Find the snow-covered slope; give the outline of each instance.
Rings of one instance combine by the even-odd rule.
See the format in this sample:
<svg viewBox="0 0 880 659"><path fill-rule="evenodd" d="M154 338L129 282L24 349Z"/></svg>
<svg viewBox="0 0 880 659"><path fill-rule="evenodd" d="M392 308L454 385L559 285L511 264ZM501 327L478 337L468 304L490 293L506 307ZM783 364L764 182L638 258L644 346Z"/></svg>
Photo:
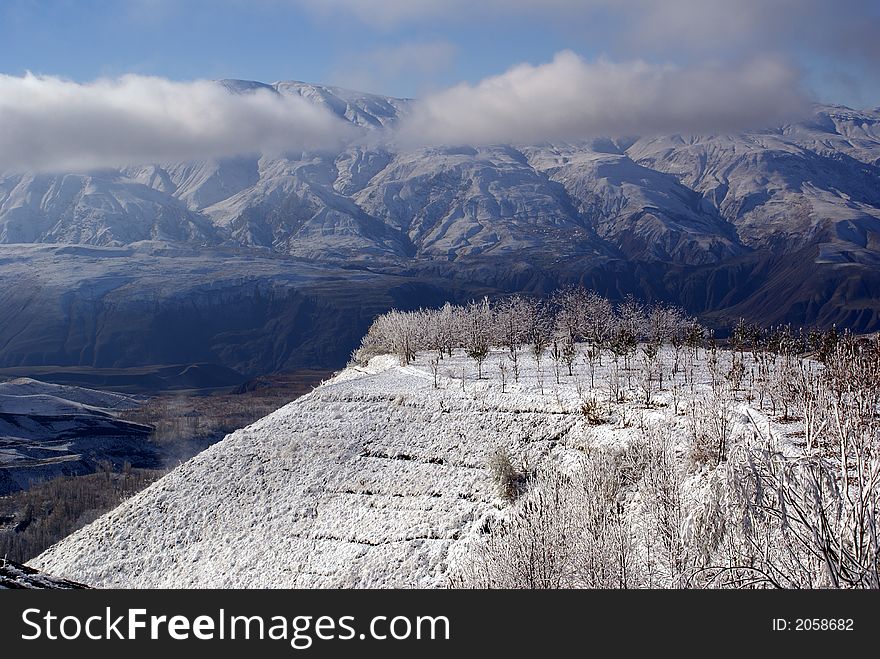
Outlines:
<svg viewBox="0 0 880 659"><path fill-rule="evenodd" d="M625 152L610 144L599 143L586 150L583 146L557 145L525 149L530 165L553 181L560 183L576 203L578 211L600 236L613 244L628 258L636 260L659 261L689 264L716 263L745 252L733 226L722 217L711 203L683 184L674 176L653 170L633 162Z"/></svg>
<svg viewBox="0 0 880 659"><path fill-rule="evenodd" d="M492 507L493 493L484 465L488 448L513 436L530 435L539 424L537 414L496 414L486 418L482 431L473 423L476 401L451 386L444 396L434 396L429 377L422 369L396 367L396 358L377 358L366 372L352 369L250 427L237 431L38 559L34 565L56 565L62 573L79 573L87 582L99 585L264 587L299 586L441 586L451 555ZM537 446L548 447L567 424L561 419L534 437Z"/></svg>
<svg viewBox="0 0 880 659"><path fill-rule="evenodd" d="M78 404L92 408L99 408L106 411L113 410L128 410L136 408L141 404L140 400L129 395L74 386L54 384L28 378L18 378L0 383L0 395L9 398L17 397L22 399L40 397L52 398L58 400L62 400L69 405Z"/></svg>
<svg viewBox="0 0 880 659"><path fill-rule="evenodd" d="M582 254L614 252L610 247L601 245L592 228L581 218L564 188L531 167L521 152L511 147L487 148L444 148L424 149L398 155L353 196L357 204L369 213L402 232L414 244L414 251L421 256L453 258L487 252L512 253L538 245L549 253L572 251Z"/></svg>
<svg viewBox="0 0 880 659"><path fill-rule="evenodd" d="M768 246L789 251L810 243L844 243L856 248L872 243L875 251L880 220L880 168L880 142L877 137L880 112L856 112L845 108L818 107L811 121L782 127L778 130L739 135L693 136L674 135L639 140L627 149L628 155L643 166L671 174L711 203L720 215L733 224L744 243L757 247Z"/></svg>
<svg viewBox="0 0 880 659"><path fill-rule="evenodd" d="M123 395L70 386L53 385L25 378L0 383L0 495L27 488L30 483L49 479L57 476L93 472L100 461L109 460L120 466L125 460L139 467L159 467L160 461L156 447L147 441L151 428L122 420L115 415L117 411L132 409L142 403L136 399Z"/></svg>
<svg viewBox="0 0 880 659"><path fill-rule="evenodd" d="M83 175L17 175L0 178L0 243L65 243L99 245L120 245L145 240L167 240L203 244L216 243L215 229L205 217L191 211L180 201L161 190L149 187L114 170Z"/></svg>
<svg viewBox="0 0 880 659"><path fill-rule="evenodd" d="M249 427L233 433L103 517L48 550L32 563L43 570L98 586L161 587L443 587L451 571L486 529L489 518L505 513L488 468L488 457L501 445L521 464L534 468L546 460L565 460L595 446L625 446L644 424L669 423L686 437L688 415L674 416L676 406L684 410L709 388L705 357L697 359L694 391L679 383L679 402L673 405L671 387L654 394L654 406L647 410L636 394L639 368L633 369L632 398L616 407L607 424L591 426L582 412L583 396L605 398L613 367L608 358L597 370L593 390L586 365L578 364L574 377L562 372L557 386L552 363L546 355L540 373L531 357L522 355L520 382L516 383L508 370L504 394L498 364L505 353L495 350L484 366L484 379L477 380L474 362L460 354L440 362L436 389L429 355L421 353L414 364L402 367L394 356L375 357L367 367L350 367L312 392ZM732 420L738 433L750 427L746 411L761 424L769 423L765 415L740 402ZM783 435L797 435L798 425L772 426ZM667 371L671 368L672 354L664 356Z"/></svg>

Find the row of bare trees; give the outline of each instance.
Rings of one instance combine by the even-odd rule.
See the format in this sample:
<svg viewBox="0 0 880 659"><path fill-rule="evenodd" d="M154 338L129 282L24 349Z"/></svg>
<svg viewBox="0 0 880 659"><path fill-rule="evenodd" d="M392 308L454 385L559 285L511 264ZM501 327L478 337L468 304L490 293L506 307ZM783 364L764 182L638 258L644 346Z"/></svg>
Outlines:
<svg viewBox="0 0 880 659"><path fill-rule="evenodd" d="M521 354L528 351L538 362L547 355L570 375L577 356L576 344L587 342L595 351L591 357L601 361L603 350L624 359L627 368L640 342L655 346L668 343L678 347L701 345L706 333L702 326L678 308L664 305L645 305L631 297L616 305L595 292L579 287L568 287L545 299L514 295L491 302L486 298L461 306L447 304L439 309L424 309L409 312L393 310L376 318L353 357L354 361L363 364L377 354L396 354L404 365L414 360L419 351L432 351L438 361L452 354L455 349L463 349L476 363L478 377L482 377L482 367L492 347L506 349L513 378L518 381Z"/></svg>
<svg viewBox="0 0 880 659"><path fill-rule="evenodd" d="M702 396L688 401L694 431L682 433L674 418L641 427L635 439L618 447L587 448L579 460L544 464L526 475L509 455L492 461L505 466L492 472L506 495L516 495L507 513L489 525L485 540L453 575L453 585L468 587L550 588L559 587L880 588L880 337L867 338L831 332L796 334L782 328L779 337L815 337L815 342L799 342L797 350L813 352L809 360L778 344L758 348L767 352L768 397L784 396L785 404L761 406L775 423L761 421L747 410L759 407L734 350L706 350L709 383ZM707 454L699 461L684 459L689 451Z"/></svg>

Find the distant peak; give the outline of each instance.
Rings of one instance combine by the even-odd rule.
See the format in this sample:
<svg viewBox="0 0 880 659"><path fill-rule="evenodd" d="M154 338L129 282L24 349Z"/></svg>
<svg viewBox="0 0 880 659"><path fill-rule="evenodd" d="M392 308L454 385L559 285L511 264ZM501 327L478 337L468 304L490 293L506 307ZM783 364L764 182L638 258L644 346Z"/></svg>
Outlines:
<svg viewBox="0 0 880 659"><path fill-rule="evenodd" d="M223 79L216 81L232 93L245 93L263 89L274 92L278 91L271 85L257 81L233 79Z"/></svg>

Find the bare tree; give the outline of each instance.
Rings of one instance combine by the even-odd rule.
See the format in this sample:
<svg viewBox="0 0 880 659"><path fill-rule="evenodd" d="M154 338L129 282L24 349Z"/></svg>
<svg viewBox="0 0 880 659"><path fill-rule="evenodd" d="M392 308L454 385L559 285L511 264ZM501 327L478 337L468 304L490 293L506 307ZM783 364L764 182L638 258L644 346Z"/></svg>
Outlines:
<svg viewBox="0 0 880 659"><path fill-rule="evenodd" d="M536 363L538 381L542 396L544 393L544 388L542 364L542 358L552 339L553 320L545 304L540 301L535 301L531 306L528 328L528 340L531 345L531 351Z"/></svg>
<svg viewBox="0 0 880 659"><path fill-rule="evenodd" d="M573 344L587 339L589 319L587 315L589 298L589 293L581 287L570 286L559 290L552 297L551 302L555 311L558 338L569 337Z"/></svg>
<svg viewBox="0 0 880 659"><path fill-rule="evenodd" d="M658 343L650 342L643 345L641 349L642 353L642 366L640 373L639 386L644 395L644 403L646 407L652 407L652 398L656 388L662 380L662 370L659 356L660 354L660 346Z"/></svg>
<svg viewBox="0 0 880 659"><path fill-rule="evenodd" d="M591 389L595 389L595 377L596 367L600 358L600 347L591 344L583 353L583 357L588 366L590 375L590 385Z"/></svg>
<svg viewBox="0 0 880 659"><path fill-rule="evenodd" d="M506 359L503 357L498 361L498 366L501 378L502 389L502 393L506 393L508 367Z"/></svg>
<svg viewBox="0 0 880 659"><path fill-rule="evenodd" d="M442 308L426 312L427 342L426 349L435 350L440 361L444 358L444 354L451 357L455 342L457 337L459 320L457 310L448 301Z"/></svg>
<svg viewBox="0 0 880 659"><path fill-rule="evenodd" d="M647 325L646 309L643 305L632 297L628 297L625 301L618 306L616 317L616 332L619 340L629 345L637 344L639 340L646 335ZM635 350L633 349L627 354L630 354ZM628 361L625 367L629 368Z"/></svg>
<svg viewBox="0 0 880 659"><path fill-rule="evenodd" d="M482 366L490 351L490 343L493 327L493 315L487 297L479 302L472 302L467 309L467 318L465 342L466 354L476 362L478 371L478 379L482 379Z"/></svg>
<svg viewBox="0 0 880 659"><path fill-rule="evenodd" d="M439 355L430 360L430 364L432 372L433 378L433 386L435 389L439 388L439 366L441 357Z"/></svg>
<svg viewBox="0 0 880 659"><path fill-rule="evenodd" d="M361 346L355 354L355 359L364 364L369 358L378 354L387 353L398 355L402 364L408 364L415 359L417 350L426 344L424 337L424 324L421 313L392 310L376 318L361 342Z"/></svg>
<svg viewBox="0 0 880 659"><path fill-rule="evenodd" d="M527 341L533 312L533 304L520 296L512 296L500 300L495 308L495 319L496 323L495 334L500 345L507 348L515 381L519 382L519 356L522 345Z"/></svg>
<svg viewBox="0 0 880 659"><path fill-rule="evenodd" d="M584 301L585 306L584 317L586 325L585 334L588 341L598 352L597 359L600 366L602 363L602 350L609 342L614 326L614 313L612 304L605 298L594 292L589 292Z"/></svg>

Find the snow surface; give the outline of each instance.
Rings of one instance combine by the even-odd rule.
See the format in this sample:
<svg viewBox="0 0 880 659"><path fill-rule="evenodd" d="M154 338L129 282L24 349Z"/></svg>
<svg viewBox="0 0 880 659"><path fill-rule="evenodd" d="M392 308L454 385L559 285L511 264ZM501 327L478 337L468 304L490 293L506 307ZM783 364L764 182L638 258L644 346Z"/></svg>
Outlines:
<svg viewBox="0 0 880 659"><path fill-rule="evenodd" d="M582 396L603 399L612 365L607 355L591 391L588 367L579 359L574 377L567 377L564 365L558 386L550 356L543 357L541 377L530 354L522 352L520 383L508 372L507 393L502 393L498 364L505 352L495 350L484 366L484 379L477 381L475 363L460 353L440 362L436 389L430 362L433 356L422 352L414 364L402 367L395 356L376 356L367 367L351 366L314 391L209 448L101 518L43 553L32 565L53 574L102 587L443 587L451 569L479 537L489 516L505 514L486 465L489 454L504 445L520 464L567 459L594 445L626 445L642 424L671 423L685 438L686 418L673 415L670 390L659 393L650 409L635 399L614 407L608 423L590 426L580 411ZM766 416L740 402L735 413L736 432L746 432L752 422L770 424ZM697 361L695 390L684 395L684 407L708 388L708 373L703 359ZM794 436L797 423L773 429ZM673 357L668 350L662 354L668 371Z"/></svg>
<svg viewBox="0 0 880 659"><path fill-rule="evenodd" d="M83 585L51 576L39 572L27 566L19 564L0 558L0 590L7 589L82 589L87 587Z"/></svg>
<svg viewBox="0 0 880 659"><path fill-rule="evenodd" d="M26 398L43 398L61 402L68 407L78 404L92 409L99 408L106 410L126 410L135 409L143 403L135 397L128 395L68 385L61 385L43 382L29 378L17 378L4 382L0 382L0 397L7 400L13 397ZM0 411L10 412L3 403L0 403ZM39 413L40 410L35 410L31 413Z"/></svg>

